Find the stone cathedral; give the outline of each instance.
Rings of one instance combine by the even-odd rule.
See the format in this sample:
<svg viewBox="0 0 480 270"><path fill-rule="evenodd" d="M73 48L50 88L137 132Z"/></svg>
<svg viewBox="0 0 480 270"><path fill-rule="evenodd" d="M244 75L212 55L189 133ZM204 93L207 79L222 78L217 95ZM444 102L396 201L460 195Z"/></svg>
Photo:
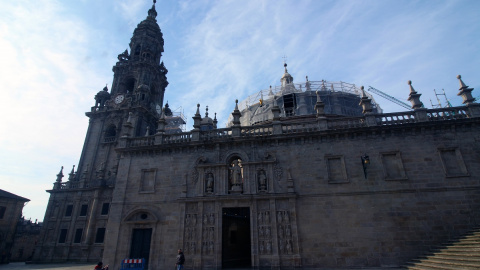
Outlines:
<svg viewBox="0 0 480 270"><path fill-rule="evenodd" d="M164 269L174 266L177 248L184 249L187 269L217 269L234 267L287 269L306 268L398 267L424 254L433 248L476 228L480 221L480 107L472 96L471 90L458 75L459 93L464 106L426 109L411 82L405 88L412 108L404 112L386 113L362 87L340 82L308 81L296 84L285 63L279 86L271 87L244 101L233 103L228 127L217 128L217 120L208 116L208 109L198 105L191 130L180 129L184 119L174 114L164 102L168 71L161 59L164 49L164 39L156 20L155 2L147 16L134 30L128 50L120 54L113 70L113 82L109 91L106 87L95 96L95 104L86 114L89 124L82 153L77 168L61 170L51 190L40 239L34 255L34 262L96 262L100 260L117 270L124 258L145 258L148 269Z"/></svg>

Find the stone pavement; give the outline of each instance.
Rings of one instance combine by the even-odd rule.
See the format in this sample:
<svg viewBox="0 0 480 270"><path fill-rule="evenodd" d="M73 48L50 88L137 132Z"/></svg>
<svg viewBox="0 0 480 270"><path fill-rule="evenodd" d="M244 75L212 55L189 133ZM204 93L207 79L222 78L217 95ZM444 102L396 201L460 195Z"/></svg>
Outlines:
<svg viewBox="0 0 480 270"><path fill-rule="evenodd" d="M0 270L35 270L39 269L48 270L93 270L93 269L95 265L94 263L88 264L67 264L69 263L63 264L26 264L22 262L18 263L0 264Z"/></svg>
<svg viewBox="0 0 480 270"><path fill-rule="evenodd" d="M71 263L57 264L36 264L14 263L8 264L0 264L0 270L40 270L38 269L47 270L93 270L95 264L75 264ZM351 269L341 269L344 270L399 270L404 268L353 268ZM242 269L236 268L232 270L251 270L249 269ZM321 269L324 270L337 270L335 269Z"/></svg>

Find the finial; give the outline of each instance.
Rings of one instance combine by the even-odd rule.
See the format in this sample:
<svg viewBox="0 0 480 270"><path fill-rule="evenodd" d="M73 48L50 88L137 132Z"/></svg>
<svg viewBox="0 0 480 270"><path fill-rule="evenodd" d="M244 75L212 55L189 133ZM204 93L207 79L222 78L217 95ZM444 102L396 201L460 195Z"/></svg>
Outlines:
<svg viewBox="0 0 480 270"><path fill-rule="evenodd" d="M236 105L235 106L235 110L238 111L238 99L235 100Z"/></svg>
<svg viewBox="0 0 480 270"><path fill-rule="evenodd" d="M206 106L206 110L205 117L208 117L208 106Z"/></svg>
<svg viewBox="0 0 480 270"><path fill-rule="evenodd" d="M318 102L322 101L320 99L320 93L317 89L316 94L317 98L317 102Z"/></svg>
<svg viewBox="0 0 480 270"><path fill-rule="evenodd" d="M309 81L308 76L307 74L306 79L307 83Z"/></svg>
<svg viewBox="0 0 480 270"><path fill-rule="evenodd" d="M156 0L154 0L151 9L148 10L148 14L147 18L155 19L157 15L157 13L155 9Z"/></svg>
<svg viewBox="0 0 480 270"><path fill-rule="evenodd" d="M217 113L215 111L214 116L214 120L218 120L216 118Z"/></svg>
<svg viewBox="0 0 480 270"><path fill-rule="evenodd" d="M197 110L195 115L200 117L200 113L199 108L200 108L200 104L198 102L197 106Z"/></svg>
<svg viewBox="0 0 480 270"><path fill-rule="evenodd" d="M104 86L103 91L107 91L108 93L108 82L105 87Z"/></svg>
<svg viewBox="0 0 480 270"><path fill-rule="evenodd" d="M411 80L407 80L409 81L407 82L410 88L410 93L416 93L416 92L413 87L412 85L412 81Z"/></svg>
<svg viewBox="0 0 480 270"><path fill-rule="evenodd" d="M63 167L62 165L60 171L57 175L57 179L56 180L57 182L61 182L64 175L63 174Z"/></svg>
<svg viewBox="0 0 480 270"><path fill-rule="evenodd" d="M468 88L468 86L466 86L461 78L461 75L457 75L457 79L459 80L461 90L463 88Z"/></svg>
<svg viewBox="0 0 480 270"><path fill-rule="evenodd" d="M285 73L289 72L287 70L287 63L284 63Z"/></svg>
<svg viewBox="0 0 480 270"><path fill-rule="evenodd" d="M367 96L364 90L364 86L361 86L360 88L362 92L362 98L367 98Z"/></svg>

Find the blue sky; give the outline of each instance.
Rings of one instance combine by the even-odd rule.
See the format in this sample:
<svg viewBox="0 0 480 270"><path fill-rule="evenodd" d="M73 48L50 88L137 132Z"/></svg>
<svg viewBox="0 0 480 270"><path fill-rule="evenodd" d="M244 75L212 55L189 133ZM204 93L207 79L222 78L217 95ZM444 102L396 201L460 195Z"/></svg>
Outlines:
<svg viewBox="0 0 480 270"><path fill-rule="evenodd" d="M459 86L456 75L460 74L467 85L476 88L472 95L480 97L480 1L425 1L394 1L388 0L366 1L326 1L322 0L274 1L243 0L239 1L159 0L156 5L158 14L157 19L165 38L165 52L162 59L169 72L167 76L170 83L164 96L173 109L182 107L188 120L186 128L191 130L196 103L200 103L202 112L208 104L210 113L216 112L220 124L224 125L234 106L235 99L242 99L271 85L278 85L283 71L283 55L287 56L288 69L295 82L303 82L308 74L310 80L342 81L377 88L405 102L409 92L407 81L412 80L415 90L422 94L421 99L428 108L435 97L433 91L444 89L452 105L461 105L461 99L456 96ZM0 70L1 91L0 168L0 188L30 199L23 213L28 218L42 220L48 199L47 189L51 189L61 165L65 166L65 176L78 163L88 123L84 113L94 104L94 95L112 81L112 67L116 62L117 55L126 49L136 25L145 18L152 2L147 0L90 0L68 1L42 0L0 0L0 50L2 54ZM404 111L401 107L375 96L385 112Z"/></svg>

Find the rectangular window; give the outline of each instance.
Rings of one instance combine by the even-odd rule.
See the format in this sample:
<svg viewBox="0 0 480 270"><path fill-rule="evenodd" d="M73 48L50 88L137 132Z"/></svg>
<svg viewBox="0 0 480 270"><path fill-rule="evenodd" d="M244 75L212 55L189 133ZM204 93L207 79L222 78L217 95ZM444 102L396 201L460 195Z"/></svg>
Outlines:
<svg viewBox="0 0 480 270"><path fill-rule="evenodd" d="M348 183L347 173L343 156L328 156L324 158L326 159L326 161L328 177L328 182L331 183Z"/></svg>
<svg viewBox="0 0 480 270"><path fill-rule="evenodd" d="M156 169L150 169L148 170L142 170L142 176L140 184L140 191L143 192L154 192L155 188Z"/></svg>
<svg viewBox="0 0 480 270"><path fill-rule="evenodd" d="M101 211L101 215L108 215L109 211L110 203L103 203Z"/></svg>
<svg viewBox="0 0 480 270"><path fill-rule="evenodd" d="M83 229L79 228L81 229L76 229L74 240L74 243L80 243L81 241L82 236L83 232Z"/></svg>
<svg viewBox="0 0 480 270"><path fill-rule="evenodd" d="M67 230L68 229L61 229L60 234L59 240L58 243L64 243L66 242Z"/></svg>
<svg viewBox="0 0 480 270"><path fill-rule="evenodd" d="M6 207L4 206L0 206L0 219L3 219L4 218L5 210L6 212Z"/></svg>
<svg viewBox="0 0 480 270"><path fill-rule="evenodd" d="M439 150L440 155L446 177L455 177L468 176L468 172L462 157L460 150L457 148L443 148Z"/></svg>
<svg viewBox="0 0 480 270"><path fill-rule="evenodd" d="M97 231L95 239L95 243L102 243L104 242L105 232L105 228L97 228Z"/></svg>
<svg viewBox="0 0 480 270"><path fill-rule="evenodd" d="M385 180L406 180L407 178L400 152L396 151L392 151L394 152L385 152L381 153L382 160L384 172Z"/></svg>
<svg viewBox="0 0 480 270"><path fill-rule="evenodd" d="M65 214L66 217L70 217L72 214L73 209L73 205L67 205L66 209Z"/></svg>
<svg viewBox="0 0 480 270"><path fill-rule="evenodd" d="M83 204L82 206L81 204L81 208L79 216L86 216L87 214L88 206L87 204Z"/></svg>

